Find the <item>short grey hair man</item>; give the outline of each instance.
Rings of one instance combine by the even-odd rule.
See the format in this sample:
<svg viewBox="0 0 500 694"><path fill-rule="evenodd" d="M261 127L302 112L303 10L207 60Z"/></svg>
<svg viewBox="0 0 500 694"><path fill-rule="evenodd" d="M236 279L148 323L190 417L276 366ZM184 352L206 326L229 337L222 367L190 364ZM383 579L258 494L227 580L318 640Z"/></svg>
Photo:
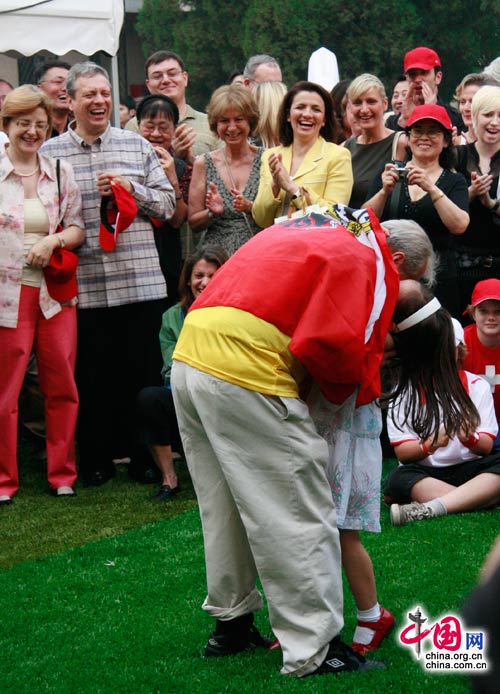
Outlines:
<svg viewBox="0 0 500 694"><path fill-rule="evenodd" d="M105 68L102 67L91 61L85 61L74 65L69 71L67 76L66 91L73 99L76 96L77 82L79 78L89 78L97 75L101 75L110 83L109 75Z"/></svg>
<svg viewBox="0 0 500 694"><path fill-rule="evenodd" d="M429 287L434 286L438 263L438 258L426 233L418 223L412 220L389 220L382 223L383 228L389 233L387 242L399 272L402 279L420 279Z"/></svg>
<svg viewBox="0 0 500 694"><path fill-rule="evenodd" d="M275 58L267 54L258 54L249 58L246 64L243 72L244 80L244 84L247 88L251 88L253 84L269 81L282 81L282 75L280 66Z"/></svg>
<svg viewBox="0 0 500 694"><path fill-rule="evenodd" d="M151 144L137 133L111 126L109 121L113 104L108 72L95 63L86 62L73 66L66 77L69 105L76 119L64 133L44 143L41 152L65 160L72 165L76 182L82 193L82 211L87 235L86 242L80 249L77 273L78 289L78 362L76 378L79 392L79 422L78 426L79 470L85 484L98 487L116 475L112 460L117 449L132 450L135 446L130 435L134 428L137 389L142 383L155 383L155 371L161 369L161 354L157 337L167 291L150 221L151 217L162 220L170 219L175 209L175 194ZM118 206L119 190L126 199L130 210L136 208L120 232L101 224L101 213L106 220L110 205ZM102 345L113 345L113 369L109 369L102 357ZM123 335L124 325L137 326L141 328ZM111 425L107 415L111 412L120 412ZM127 349L119 348L125 338Z"/></svg>
<svg viewBox="0 0 500 694"><path fill-rule="evenodd" d="M500 56L493 60L489 65L485 67L483 72L487 75L493 78L498 82L500 82Z"/></svg>

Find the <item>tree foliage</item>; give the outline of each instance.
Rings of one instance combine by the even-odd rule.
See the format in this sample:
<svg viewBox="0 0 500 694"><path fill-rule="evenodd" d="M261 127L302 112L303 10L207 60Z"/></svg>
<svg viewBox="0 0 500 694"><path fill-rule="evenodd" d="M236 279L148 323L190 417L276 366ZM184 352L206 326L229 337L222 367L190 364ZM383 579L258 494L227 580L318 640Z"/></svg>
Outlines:
<svg viewBox="0 0 500 694"><path fill-rule="evenodd" d="M142 38L144 54L148 55L157 50L172 50L182 57L190 77L189 101L193 106L204 109L214 89L227 81L228 75L235 69L244 67L246 60L242 46L241 35L244 17L248 3L244 1L237 3L222 3L211 0L198 0L190 5L193 9L189 11L183 11L178 0L144 0L143 8L139 14L137 29Z"/></svg>
<svg viewBox="0 0 500 694"><path fill-rule="evenodd" d="M353 77L362 72L371 72L378 75L388 88L401 72L404 52L416 46L425 45L435 48L443 61L445 78L443 93L449 97L460 80L466 73L480 69L497 56L500 43L500 2L496 0L448 0L445 4L432 0L367 0L363 3L347 3L343 0L282 0L278 3L273 0L241 0L237 3L222 3L218 0L183 0L145 0L138 19L138 29L146 56L158 49L174 50L182 56L190 75L189 102L204 109L213 89L226 81L229 73L236 68L243 68L247 58L256 53L271 53L282 65L284 81L289 85L307 77L308 56L318 47L325 46L336 53L341 77ZM191 6L191 11L183 11L181 7Z"/></svg>
<svg viewBox="0 0 500 694"><path fill-rule="evenodd" d="M415 18L413 3L408 0L382 0L378 2L350 4L340 0L332 0L326 4L323 0L309 0L305 3L298 0L283 0L278 4L269 5L258 0L251 0L245 20L244 49L247 54L252 51L252 45L256 48L253 52L270 52L277 57L284 69L284 79L291 84L298 79L306 79L308 59L312 51L323 45L336 53L341 77L353 77L363 72L372 72L384 79L392 80L394 72L390 65L394 63L399 74L402 55L401 44L411 31ZM392 17L389 40L387 21L388 16Z"/></svg>

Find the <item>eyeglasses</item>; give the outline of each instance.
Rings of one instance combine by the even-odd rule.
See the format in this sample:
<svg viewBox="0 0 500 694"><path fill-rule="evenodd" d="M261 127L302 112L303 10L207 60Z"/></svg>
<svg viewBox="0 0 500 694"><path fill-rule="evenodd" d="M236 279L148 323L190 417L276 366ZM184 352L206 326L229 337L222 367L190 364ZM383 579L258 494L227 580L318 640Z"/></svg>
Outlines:
<svg viewBox="0 0 500 694"><path fill-rule="evenodd" d="M40 83L44 83L45 82L54 85L61 86L67 82L66 78L61 78L45 80L41 80Z"/></svg>
<svg viewBox="0 0 500 694"><path fill-rule="evenodd" d="M150 82L160 82L164 78L171 79L175 79L185 72L179 69L172 69L162 72L154 72L149 79Z"/></svg>
<svg viewBox="0 0 500 694"><path fill-rule="evenodd" d="M424 137L428 137L428 138L433 140L438 139L439 135L443 134L442 130L438 128L431 128L427 129L419 127L420 126L415 126L410 129L410 135L417 139Z"/></svg>
<svg viewBox="0 0 500 694"><path fill-rule="evenodd" d="M169 122L165 123L156 124L150 121L140 121L140 129L147 133L151 133L155 130L162 134L172 131L174 127L173 123Z"/></svg>
<svg viewBox="0 0 500 694"><path fill-rule="evenodd" d="M20 119L15 121L15 125L20 128L24 130L29 130L33 125L37 132L44 133L48 130L48 122L36 122L28 120Z"/></svg>

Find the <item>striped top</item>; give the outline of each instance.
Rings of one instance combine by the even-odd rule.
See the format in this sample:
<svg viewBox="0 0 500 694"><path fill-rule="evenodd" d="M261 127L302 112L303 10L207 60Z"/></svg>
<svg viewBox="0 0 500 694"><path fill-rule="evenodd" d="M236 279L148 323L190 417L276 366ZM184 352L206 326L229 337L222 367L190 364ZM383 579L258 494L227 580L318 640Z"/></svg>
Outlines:
<svg viewBox="0 0 500 694"><path fill-rule="evenodd" d="M166 297L166 288L157 253L150 217L165 219L171 216L175 208L175 195L151 145L138 134L108 126L106 131L90 145L77 135L72 126L65 133L44 143L42 152L55 158L67 159L72 165L77 183L82 193L83 215L87 236L86 243L78 249L79 261L77 276L79 291L79 308L103 308L158 299ZM134 188L133 194L138 206L138 215L130 227L119 234L115 251L104 252L99 244L100 210L101 197L95 183L100 172L113 170L130 180Z"/></svg>

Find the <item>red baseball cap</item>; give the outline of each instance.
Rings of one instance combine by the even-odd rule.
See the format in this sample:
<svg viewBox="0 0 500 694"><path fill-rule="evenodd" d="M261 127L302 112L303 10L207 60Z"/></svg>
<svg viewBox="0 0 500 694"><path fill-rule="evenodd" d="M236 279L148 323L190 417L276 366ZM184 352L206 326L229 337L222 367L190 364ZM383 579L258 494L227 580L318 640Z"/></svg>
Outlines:
<svg viewBox="0 0 500 694"><path fill-rule="evenodd" d="M58 302L66 302L77 296L78 291L76 277L76 271L78 264L78 256L73 252L63 249L56 249L52 254L49 265L44 268L44 275L49 295Z"/></svg>
<svg viewBox="0 0 500 694"><path fill-rule="evenodd" d="M137 215L138 208L134 197L118 183L112 183L114 196L103 196L101 201L100 212L101 221L99 238L102 249L106 251L113 251L115 248L118 234L128 228L132 223Z"/></svg>
<svg viewBox="0 0 500 694"><path fill-rule="evenodd" d="M451 133L453 126L450 118L445 108L437 104L423 104L414 108L406 123L406 130L417 122L422 120L429 119L437 121L445 129Z"/></svg>
<svg viewBox="0 0 500 694"><path fill-rule="evenodd" d="M472 293L471 304L474 307L486 300L495 300L500 301L500 280L493 278L481 281L476 284Z"/></svg>
<svg viewBox="0 0 500 694"><path fill-rule="evenodd" d="M435 67L441 67L441 61L437 53L433 49L421 46L407 52L404 57L404 71L405 73L412 69L430 70Z"/></svg>

